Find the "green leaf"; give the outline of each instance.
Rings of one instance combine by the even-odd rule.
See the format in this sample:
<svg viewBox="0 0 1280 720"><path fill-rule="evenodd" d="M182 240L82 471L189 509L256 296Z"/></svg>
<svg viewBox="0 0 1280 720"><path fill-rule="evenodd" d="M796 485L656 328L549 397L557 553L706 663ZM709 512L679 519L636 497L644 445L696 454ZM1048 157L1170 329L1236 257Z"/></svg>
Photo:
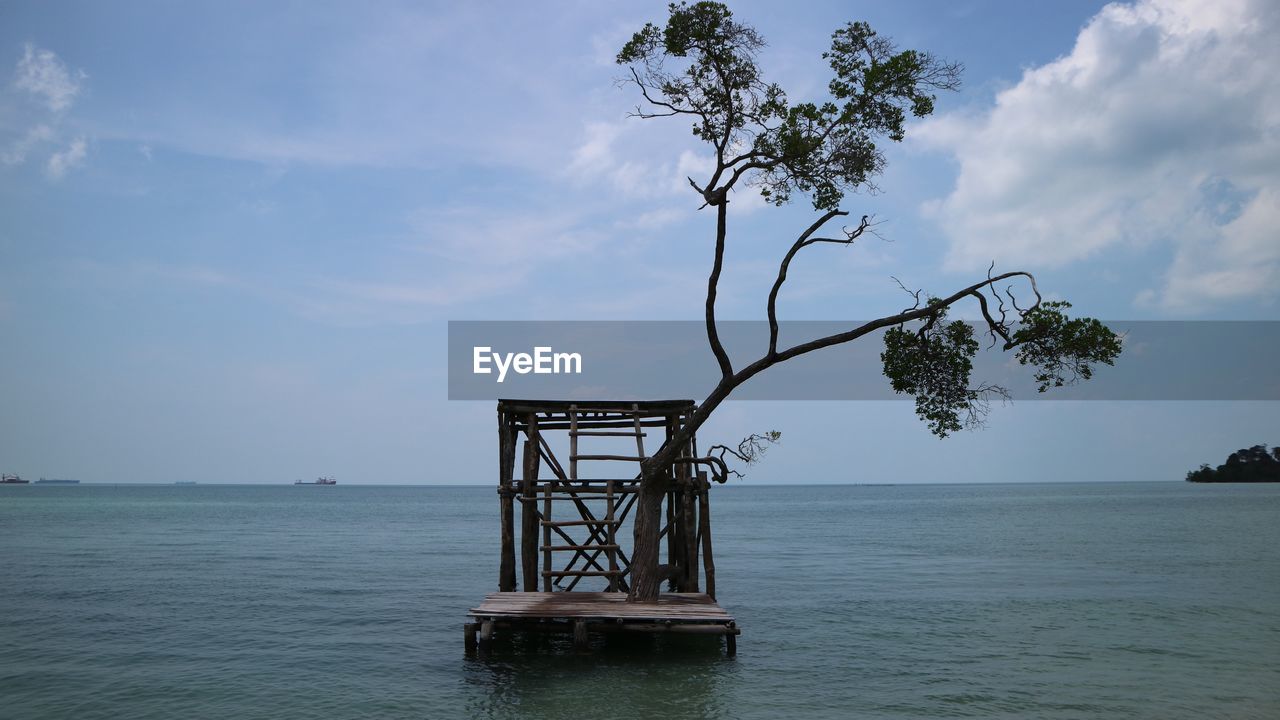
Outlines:
<svg viewBox="0 0 1280 720"><path fill-rule="evenodd" d="M931 431L941 437L959 430L981 414L982 393L970 388L972 361L979 348L972 326L962 321L943 323L946 311L941 311L919 331L911 331L902 326L891 328L884 334L885 349L881 356L885 374L895 392L915 396L916 414L927 422Z"/></svg>
<svg viewBox="0 0 1280 720"><path fill-rule="evenodd" d="M1019 328L1012 337L1012 345L1017 347L1016 356L1021 365L1037 366L1034 377L1038 385L1038 391L1043 393L1051 387L1061 387L1092 378L1095 364L1113 365L1122 348L1122 338L1094 318L1069 318L1064 311L1072 306L1066 301L1052 301L1042 303L1024 314Z"/></svg>

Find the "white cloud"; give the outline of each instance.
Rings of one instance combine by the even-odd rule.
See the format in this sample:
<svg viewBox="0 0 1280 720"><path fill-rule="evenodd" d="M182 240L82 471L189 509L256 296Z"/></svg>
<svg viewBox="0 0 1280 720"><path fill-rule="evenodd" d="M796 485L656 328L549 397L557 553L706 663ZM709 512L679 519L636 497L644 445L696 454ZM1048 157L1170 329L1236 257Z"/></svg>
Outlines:
<svg viewBox="0 0 1280 720"><path fill-rule="evenodd" d="M87 149L87 142L84 137L78 137L72 141L66 149L52 154L46 163L46 175L53 180L61 179L67 171L81 165L86 155Z"/></svg>
<svg viewBox="0 0 1280 720"><path fill-rule="evenodd" d="M644 121L633 119L621 123L593 122L585 125L581 141L573 151L565 172L569 180L583 186L598 186L602 183L613 190L621 200L662 201L673 203L647 213L651 220L661 217L674 220L684 216L684 211L697 208L703 202L689 183L690 178L704 186L716 168L712 154L682 149L674 162L653 159L670 157L673 149L687 143L684 135L671 133L680 123L664 123L670 127L649 133ZM730 198L729 211L737 215L745 215L768 205L758 191L741 180Z"/></svg>
<svg viewBox="0 0 1280 720"><path fill-rule="evenodd" d="M1258 191L1232 220L1218 226L1216 232L1208 234L1199 241L1181 244L1167 275L1164 296L1158 298L1152 294L1144 296L1174 309L1193 309L1197 302L1227 301L1255 297L1274 296L1280 285L1280 188L1272 186Z"/></svg>
<svg viewBox="0 0 1280 720"><path fill-rule="evenodd" d="M618 124L601 122L587 124L584 130L584 139L574 151L569 168L570 173L583 176L594 176L608 171L615 164L615 160L612 147L621 129Z"/></svg>
<svg viewBox="0 0 1280 720"><path fill-rule="evenodd" d="M52 112L62 112L72 105L81 88L81 81L87 76L81 71L71 72L54 52L38 48L28 42L24 47L23 55L16 68L14 83L17 87L39 97Z"/></svg>
<svg viewBox="0 0 1280 720"><path fill-rule="evenodd" d="M12 86L35 98L38 103L27 107L29 127L16 138L8 142L8 148L0 152L0 163L11 166L22 165L43 146L56 147L65 143L65 148L51 152L44 162L45 176L51 180L61 179L67 172L83 163L87 152L87 142L84 137L76 137L67 143L61 130L62 122L81 90L81 83L87 77L83 71L71 72L55 53L27 43L16 66Z"/></svg>
<svg viewBox="0 0 1280 720"><path fill-rule="evenodd" d="M998 94L993 108L977 114L952 114L921 125L916 137L955 154L960 171L951 195L926 207L952 240L947 262L949 269L982 269L992 260L1032 267L1061 265L1089 257L1116 245L1173 244L1175 259L1159 287L1141 298L1168 307L1275 294L1280 285L1280 247L1275 229L1280 183L1280 85L1273 70L1280 62L1280 5L1264 0L1142 0L1136 3L1107 5L1081 31L1070 54L1025 72L1018 84Z"/></svg>
<svg viewBox="0 0 1280 720"><path fill-rule="evenodd" d="M685 192L692 192L687 183L678 173L683 172L693 155L686 151L681 157L679 165L651 161L653 148L644 147L644 137L634 129L628 134L625 123L603 122L592 122L585 125L581 140L572 153L571 160L566 169L567 178L582 185L597 185L604 183L622 197L632 199L649 199L671 195L683 185Z"/></svg>
<svg viewBox="0 0 1280 720"><path fill-rule="evenodd" d="M45 124L38 124L29 129L27 133L13 143L9 149L0 154L0 161L7 165L19 165L24 163L29 153L38 145L52 139L54 134L52 128Z"/></svg>

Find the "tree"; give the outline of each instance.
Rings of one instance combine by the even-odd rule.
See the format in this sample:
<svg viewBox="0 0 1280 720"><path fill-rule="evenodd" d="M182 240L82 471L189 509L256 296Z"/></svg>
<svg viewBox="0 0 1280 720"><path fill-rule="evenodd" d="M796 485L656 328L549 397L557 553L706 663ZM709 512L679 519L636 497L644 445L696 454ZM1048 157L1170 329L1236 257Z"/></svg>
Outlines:
<svg viewBox="0 0 1280 720"><path fill-rule="evenodd" d="M1204 463L1198 469L1187 473L1186 480L1190 482L1211 483L1280 482L1280 447L1274 448L1269 452L1265 444L1241 449L1230 454L1224 464L1220 465L1215 469Z"/></svg>
<svg viewBox="0 0 1280 720"><path fill-rule="evenodd" d="M973 299L980 308L990 340L1032 367L1041 391L1090 378L1096 363L1111 364L1120 351L1120 339L1095 319L1067 317L1068 302L1043 302L1033 276L1024 270L992 274L949 295L922 299L922 291L912 292L913 306L840 333L780 348L776 305L791 262L802 250L822 244L850 245L875 228L870 214L836 233L822 234L833 219L850 215L840 205L847 194L871 189L885 162L878 140L902 141L908 116L923 117L933 112L936 91L958 88L962 67L919 51L899 49L864 23L854 22L836 30L825 57L832 71L826 99L793 104L781 87L763 80L756 58L765 41L755 29L736 20L726 6L717 2L671 4L666 25L645 24L616 56L644 101L632 115L643 119L675 117L692 122L693 135L711 146L716 166L707 178L687 180L716 218L714 255L704 305L708 341L722 375L688 422L642 466L632 565L631 600L656 599L661 581L657 565L661 501L673 463L703 463L724 476L723 453L702 458L679 457L680 449L733 390L768 368L807 353L853 341L885 329L884 370L896 392L915 395L917 412L940 437L982 420L990 397L1004 391L993 385L970 386L971 362L980 344L968 323L946 320L948 308L962 300ZM729 192L740 186L754 187L773 205L787 204L794 195L808 195L821 215L798 235L783 256L766 304L770 333L767 353L736 369L717 334L716 296L725 254ZM1011 285L1026 284L1035 300L1021 307Z"/></svg>

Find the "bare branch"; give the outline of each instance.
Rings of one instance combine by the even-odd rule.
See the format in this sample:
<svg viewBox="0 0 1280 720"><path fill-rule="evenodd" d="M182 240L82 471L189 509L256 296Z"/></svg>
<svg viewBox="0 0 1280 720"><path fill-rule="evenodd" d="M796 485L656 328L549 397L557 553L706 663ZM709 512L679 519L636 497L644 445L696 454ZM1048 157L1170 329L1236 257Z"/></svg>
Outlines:
<svg viewBox="0 0 1280 720"><path fill-rule="evenodd" d="M861 219L859 226L852 230L845 226L841 230L846 237L840 238L815 237L804 243L807 245L819 243L825 243L849 245L866 233L881 239L885 239L874 228L884 222L874 222L874 215L864 215Z"/></svg>
<svg viewBox="0 0 1280 720"><path fill-rule="evenodd" d="M848 215L846 211L830 210L807 228L798 238L781 262L776 280L770 292L767 304L767 314L770 327L770 337L768 355L773 355L776 351L778 335L778 324L776 316L776 301L781 288L786 279L788 267L792 259L807 243L809 237L834 217ZM865 215L863 221L864 227L867 219ZM851 236L849 243L853 240Z"/></svg>
<svg viewBox="0 0 1280 720"><path fill-rule="evenodd" d="M1005 290L1006 296L1007 294L1013 306L1017 312L1024 314L1026 311L1019 307L1016 300L1011 291L1012 286L1008 286ZM1037 292L1037 306L1039 303L1039 296Z"/></svg>
<svg viewBox="0 0 1280 720"><path fill-rule="evenodd" d="M1011 404L1012 400L1009 391L1004 387L989 383L982 383L978 387L969 389L973 396L973 400L966 409L966 416L962 423L964 427L973 429L985 427L990 410L991 400L998 397L1003 405Z"/></svg>
<svg viewBox="0 0 1280 720"><path fill-rule="evenodd" d="M1015 277L1026 277L1034 285L1033 275L1024 271L1014 271L1005 273L969 286L945 298L933 301L925 307L911 310L865 323L857 328L810 341L793 347L770 357L763 358L755 364L743 369L738 375L744 381L756 373L774 364L812 351L845 343L866 335L876 330L932 316L978 290L1000 281Z"/></svg>
<svg viewBox="0 0 1280 720"><path fill-rule="evenodd" d="M674 458L669 462L674 463L701 465L708 465L713 468L712 477L716 482L723 483L727 480L728 475L735 474L741 477L741 473L730 470L725 462L722 458L713 456L708 456L704 457L680 457Z"/></svg>
<svg viewBox="0 0 1280 720"><path fill-rule="evenodd" d="M987 300L984 294L980 291L974 291L971 295L978 300L983 316L987 323L988 327L988 333L992 339L992 343L989 347L993 347L997 341L997 336L1005 341L1005 350L1012 346L1013 342L1009 334L1009 328L1005 322L1002 308L1002 318L998 321L993 318L989 311Z"/></svg>
<svg viewBox="0 0 1280 720"><path fill-rule="evenodd" d="M923 291L921 288L913 291L908 289L896 276L890 276L900 288L906 293L912 296L914 300L913 306L904 309L902 312L908 312L919 308Z"/></svg>
<svg viewBox="0 0 1280 720"><path fill-rule="evenodd" d="M708 450L708 456L718 458L722 461L727 453L746 465L752 465L759 461L771 445L777 444L780 440L782 434L777 431L769 431L765 433L753 433L739 442L737 449L721 444L712 445ZM737 470L728 470L729 473L741 477L746 476Z"/></svg>
<svg viewBox="0 0 1280 720"><path fill-rule="evenodd" d="M668 113L648 114L644 113L637 107L633 116L642 118L665 117L680 114L694 115L706 118L705 114L697 110L688 108L682 108L668 102L654 99L649 92L649 87L640 77L635 68L629 68L632 74L632 80L621 79L621 83L632 82L639 87L645 100L654 106L666 109Z"/></svg>

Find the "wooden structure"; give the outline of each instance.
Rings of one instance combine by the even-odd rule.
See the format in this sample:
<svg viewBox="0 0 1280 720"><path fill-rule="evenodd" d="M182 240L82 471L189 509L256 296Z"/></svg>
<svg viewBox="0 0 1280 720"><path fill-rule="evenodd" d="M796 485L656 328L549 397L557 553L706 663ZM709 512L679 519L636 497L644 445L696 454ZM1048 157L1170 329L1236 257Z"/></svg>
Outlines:
<svg viewBox="0 0 1280 720"><path fill-rule="evenodd" d="M577 646L585 648L589 632L699 633L725 636L728 654L735 654L738 629L733 618L716 603L707 475L686 462L667 467L662 528L658 539L666 544L666 572L671 590L655 603L627 603L632 512L638 499L640 464L649 457L646 446L655 451L690 417L696 407L692 401L574 401L500 400L498 406L501 547L498 592L488 595L464 627L467 649L486 648L495 630L572 632ZM697 458L695 438L679 456ZM587 591L595 583L600 591Z"/></svg>

